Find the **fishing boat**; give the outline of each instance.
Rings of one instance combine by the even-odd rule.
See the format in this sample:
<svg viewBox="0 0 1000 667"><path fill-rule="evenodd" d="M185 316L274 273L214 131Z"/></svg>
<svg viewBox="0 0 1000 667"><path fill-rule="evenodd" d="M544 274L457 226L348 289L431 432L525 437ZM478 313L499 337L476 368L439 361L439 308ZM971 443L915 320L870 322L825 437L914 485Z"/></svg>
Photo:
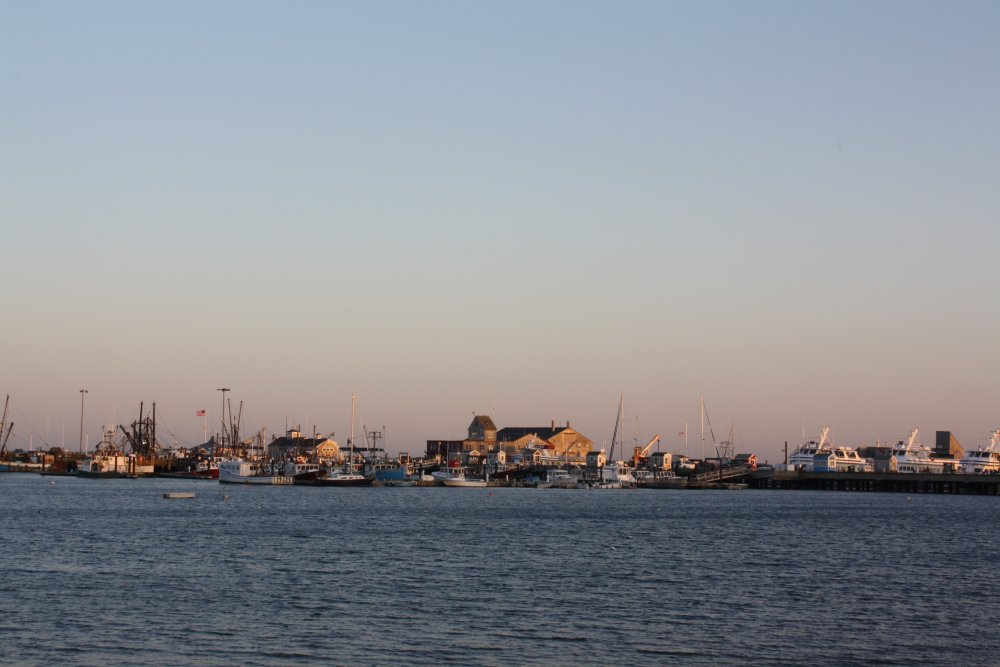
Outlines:
<svg viewBox="0 0 1000 667"><path fill-rule="evenodd" d="M435 481L445 486L452 487L483 487L487 486L487 479L484 477L472 477L467 474L467 469L461 466L457 461L453 461L446 468L435 471L431 474Z"/></svg>
<svg viewBox="0 0 1000 667"><path fill-rule="evenodd" d="M107 427L104 432L102 440L92 455L77 462L77 477L96 479L108 479L135 478L141 476L151 476L155 470L151 461L145 457L140 457L136 452L126 452L123 446L113 440L117 431L116 427Z"/></svg>
<svg viewBox="0 0 1000 667"><path fill-rule="evenodd" d="M241 458L236 458L220 462L219 467L219 482L227 484L280 485L290 485L294 483L294 474L288 474L282 469L267 461L248 461Z"/></svg>
<svg viewBox="0 0 1000 667"><path fill-rule="evenodd" d="M544 482L544 488L575 488L580 478L574 475L568 470L560 468L553 468L546 471Z"/></svg>
<svg viewBox="0 0 1000 667"><path fill-rule="evenodd" d="M976 448L965 453L960 461L960 468L962 472L973 474L995 474L1000 473L1000 427L992 433L989 441L979 444Z"/></svg>
<svg viewBox="0 0 1000 667"><path fill-rule="evenodd" d="M196 497L196 494L193 492L170 492L162 494L164 499L191 499Z"/></svg>

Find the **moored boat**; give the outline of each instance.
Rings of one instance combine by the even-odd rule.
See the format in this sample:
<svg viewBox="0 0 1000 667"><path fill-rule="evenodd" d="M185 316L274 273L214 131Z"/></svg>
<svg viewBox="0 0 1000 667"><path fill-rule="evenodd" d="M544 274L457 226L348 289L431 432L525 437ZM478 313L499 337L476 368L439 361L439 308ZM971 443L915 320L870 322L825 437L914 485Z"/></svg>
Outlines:
<svg viewBox="0 0 1000 667"><path fill-rule="evenodd" d="M263 461L248 461L239 458L220 462L219 467L219 482L227 484L281 485L290 485L294 483L294 476L275 469L270 463Z"/></svg>
<svg viewBox="0 0 1000 667"><path fill-rule="evenodd" d="M825 451L821 451L814 456L813 472L872 472L872 464L852 447L838 446Z"/></svg>
<svg viewBox="0 0 1000 667"><path fill-rule="evenodd" d="M452 464L445 468L431 473L432 477L439 483L445 486L452 487L483 487L487 486L487 479L484 477L476 477L468 476L466 468L459 465Z"/></svg>
<svg viewBox="0 0 1000 667"><path fill-rule="evenodd" d="M918 439L918 429L914 427L906 442L900 440L892 450L892 454L896 460L896 471L902 473L923 473L940 474L945 472L946 468L950 471L954 470L957 462L952 459L936 459L931 456L932 451L929 447L920 443Z"/></svg>
<svg viewBox="0 0 1000 667"><path fill-rule="evenodd" d="M972 474L995 474L1000 473L1000 427L991 434L990 440L979 445L974 449L967 451L960 460L960 468L962 472Z"/></svg>
<svg viewBox="0 0 1000 667"><path fill-rule="evenodd" d="M131 478L142 476L151 476L154 472L154 466L149 458L133 453L126 453L121 445L114 442L115 428L106 428L102 440L92 455L77 462L77 477L100 479Z"/></svg>
<svg viewBox="0 0 1000 667"><path fill-rule="evenodd" d="M796 448L789 457L789 464L793 470L799 470L805 472L872 472L871 462L861 456L859 452L852 447L844 446L835 446L829 443L830 426L826 426L822 431L819 441L810 440Z"/></svg>
<svg viewBox="0 0 1000 667"><path fill-rule="evenodd" d="M829 435L830 428L829 426L822 429L820 441L810 440L798 446L791 454L788 459L789 464L793 470L800 470L806 472L812 472L814 468L815 458L817 454L828 450L827 440Z"/></svg>

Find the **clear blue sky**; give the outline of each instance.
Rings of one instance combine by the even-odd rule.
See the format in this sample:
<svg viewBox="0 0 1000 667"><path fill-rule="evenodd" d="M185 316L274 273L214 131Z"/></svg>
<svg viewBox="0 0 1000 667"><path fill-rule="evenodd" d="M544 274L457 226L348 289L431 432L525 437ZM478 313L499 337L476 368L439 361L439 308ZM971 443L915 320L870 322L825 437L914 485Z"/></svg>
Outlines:
<svg viewBox="0 0 1000 667"><path fill-rule="evenodd" d="M16 438L77 446L81 388L88 388L85 428L93 445L104 422L128 420L154 399L165 428L183 442L201 438L201 407L217 419L223 385L245 404L248 427L280 432L287 422L347 439L351 393L358 393L361 423L387 428L389 449L419 451L427 438L461 438L474 412L493 412L500 427L568 420L599 444L611 438L619 392L625 394L629 439L659 432L676 451L685 422L695 441L702 394L719 438L735 421L740 447L774 461L782 447L831 425L838 443L859 444L951 429L968 447L1000 424L1000 4L993 2L60 2L8 0L0 5L0 211L2 338L0 389L15 401Z"/></svg>

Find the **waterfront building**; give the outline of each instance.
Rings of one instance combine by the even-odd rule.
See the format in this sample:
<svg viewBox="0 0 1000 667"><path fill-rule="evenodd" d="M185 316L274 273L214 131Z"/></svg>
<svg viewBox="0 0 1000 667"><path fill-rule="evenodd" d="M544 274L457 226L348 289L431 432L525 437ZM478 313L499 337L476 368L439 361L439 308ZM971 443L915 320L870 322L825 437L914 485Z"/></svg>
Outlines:
<svg viewBox="0 0 1000 667"><path fill-rule="evenodd" d="M428 440L425 457L442 461L457 458L465 460L472 458L502 467L508 461L513 462L523 460L525 464L554 465L583 462L594 443L571 427L568 420L564 426L552 421L549 427L507 427L498 430L492 418L486 415L475 415L468 428L468 437L463 441L445 440ZM493 454L503 452L503 460Z"/></svg>
<svg viewBox="0 0 1000 667"><path fill-rule="evenodd" d="M301 456L324 463L341 463L343 458L338 443L332 439L334 435L324 436L304 437L299 429L289 429L284 436L275 438L267 446L267 457L274 460L290 460Z"/></svg>
<svg viewBox="0 0 1000 667"><path fill-rule="evenodd" d="M936 434L935 446L931 452L931 458L959 461L964 456L965 452L963 447L950 431L937 431Z"/></svg>
<svg viewBox="0 0 1000 667"><path fill-rule="evenodd" d="M531 427L506 427L497 432L497 445L512 455L522 451L532 440L546 447L551 447L553 456L565 462L583 462L587 454L593 447L592 441L571 427L571 423L567 421L565 426L558 425L553 420L550 426L546 427L539 426Z"/></svg>

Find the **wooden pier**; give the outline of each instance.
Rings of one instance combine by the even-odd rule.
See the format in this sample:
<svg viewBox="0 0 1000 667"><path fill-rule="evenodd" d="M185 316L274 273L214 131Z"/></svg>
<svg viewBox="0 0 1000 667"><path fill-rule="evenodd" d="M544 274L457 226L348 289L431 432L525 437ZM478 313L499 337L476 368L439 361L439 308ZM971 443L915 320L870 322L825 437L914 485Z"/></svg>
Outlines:
<svg viewBox="0 0 1000 667"><path fill-rule="evenodd" d="M991 495L1000 495L1000 475L980 474L849 473L845 472L830 473L804 472L782 472L769 470L754 472L746 480L753 489L790 489L879 492Z"/></svg>

